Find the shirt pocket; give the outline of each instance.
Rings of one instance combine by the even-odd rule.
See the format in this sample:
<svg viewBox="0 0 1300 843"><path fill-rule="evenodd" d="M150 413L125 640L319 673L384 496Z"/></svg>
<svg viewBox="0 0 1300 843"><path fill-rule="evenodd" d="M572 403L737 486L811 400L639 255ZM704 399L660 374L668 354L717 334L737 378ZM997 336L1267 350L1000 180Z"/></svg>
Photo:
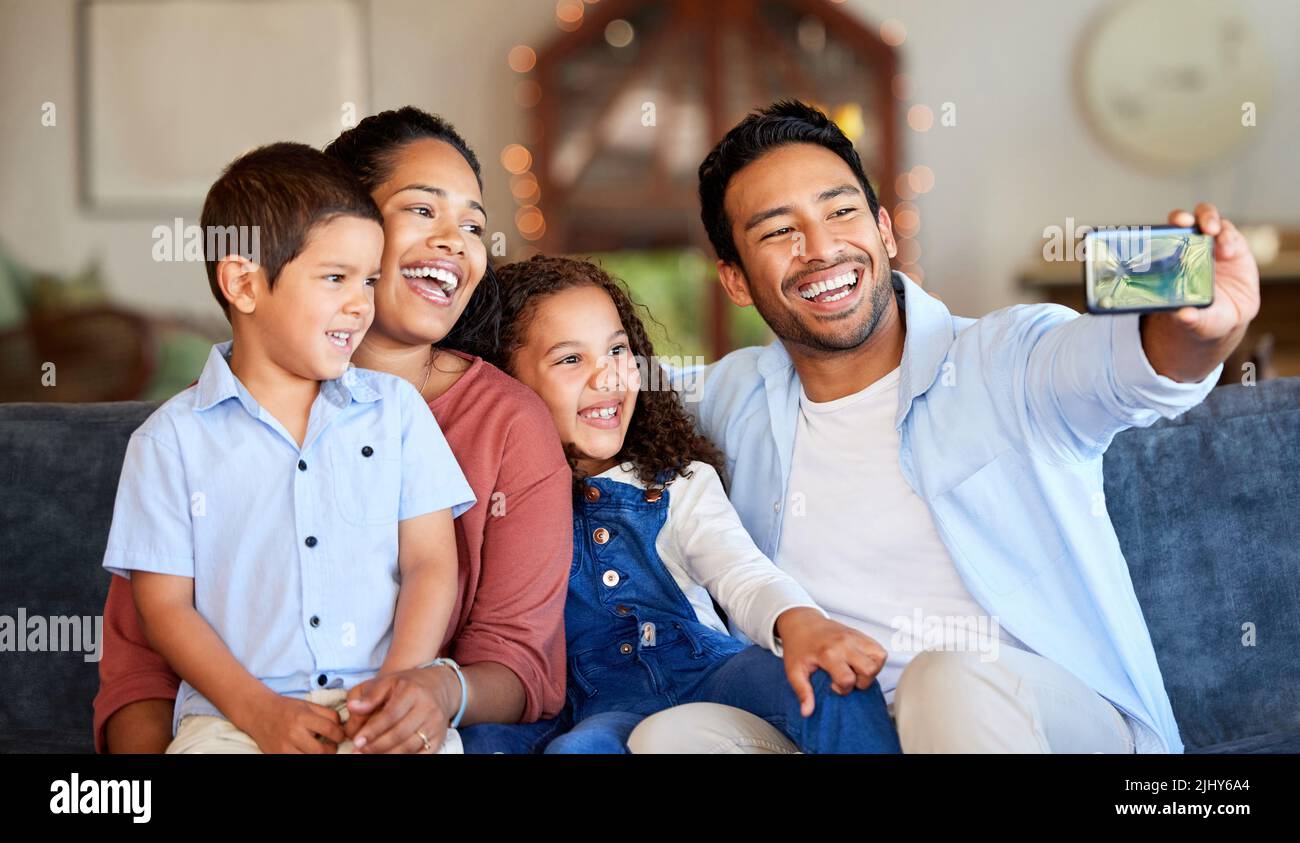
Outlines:
<svg viewBox="0 0 1300 843"><path fill-rule="evenodd" d="M332 471L335 502L341 517L345 522L355 526L371 526L392 525L398 523L401 494L401 443L396 439L354 434L332 443L329 449Z"/></svg>
<svg viewBox="0 0 1300 843"><path fill-rule="evenodd" d="M1065 554L1065 546L1055 517L1027 457L1015 451L1006 451L938 498L935 510L957 550L992 594L1001 595L1014 591L1039 575L1044 569L1057 564Z"/></svg>

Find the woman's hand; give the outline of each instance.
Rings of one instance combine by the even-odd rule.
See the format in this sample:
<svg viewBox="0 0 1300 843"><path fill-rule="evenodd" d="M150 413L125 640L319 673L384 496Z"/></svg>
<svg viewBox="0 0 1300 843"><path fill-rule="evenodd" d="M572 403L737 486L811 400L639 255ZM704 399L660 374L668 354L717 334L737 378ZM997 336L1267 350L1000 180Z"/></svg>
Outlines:
<svg viewBox="0 0 1300 843"><path fill-rule="evenodd" d="M875 640L852 628L827 618L815 609L803 607L784 611L776 620L776 632L781 639L787 677L801 704L801 716L809 717L815 711L815 693L808 678L818 669L825 670L832 680L832 689L842 696L855 690L869 688L885 662L886 652Z"/></svg>
<svg viewBox="0 0 1300 843"><path fill-rule="evenodd" d="M429 742L429 753L436 753L441 746L451 719L460 708L460 682L453 670L443 665L430 668L407 670L380 676L354 686L348 693L349 718L344 728L359 753L425 753L424 744L417 732L423 731Z"/></svg>

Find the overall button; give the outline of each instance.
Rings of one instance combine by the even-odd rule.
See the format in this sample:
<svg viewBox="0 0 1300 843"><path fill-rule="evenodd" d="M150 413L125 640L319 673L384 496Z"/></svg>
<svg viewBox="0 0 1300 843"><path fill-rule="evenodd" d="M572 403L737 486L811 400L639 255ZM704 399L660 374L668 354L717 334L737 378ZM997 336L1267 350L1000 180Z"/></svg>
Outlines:
<svg viewBox="0 0 1300 843"><path fill-rule="evenodd" d="M608 587L612 588L618 585L621 578L617 571L611 569L604 572L602 576L603 583Z"/></svg>
<svg viewBox="0 0 1300 843"><path fill-rule="evenodd" d="M320 626L320 620L318 616L313 615L310 619L310 625L314 628Z"/></svg>
<svg viewBox="0 0 1300 843"><path fill-rule="evenodd" d="M594 486L589 485L585 487L584 497L589 502L593 502L598 501L601 496L600 490Z"/></svg>
<svg viewBox="0 0 1300 843"><path fill-rule="evenodd" d="M318 544L316 537L312 536L308 536L305 540L305 545L310 548L314 547Z"/></svg>
<svg viewBox="0 0 1300 843"><path fill-rule="evenodd" d="M773 509L775 512L779 512L781 508L781 503L779 500L773 503Z"/></svg>
<svg viewBox="0 0 1300 843"><path fill-rule="evenodd" d="M320 674L317 678L317 682L318 686L325 686L328 680L326 674Z"/></svg>
<svg viewBox="0 0 1300 843"><path fill-rule="evenodd" d="M627 615L630 611L629 607L625 605L620 605L615 608L618 615Z"/></svg>
<svg viewBox="0 0 1300 843"><path fill-rule="evenodd" d="M662 497L662 489L647 489L644 494L644 499L646 502L653 503L659 501Z"/></svg>
<svg viewBox="0 0 1300 843"><path fill-rule="evenodd" d="M602 545L608 542L610 537L609 531L605 528L601 527L596 529L593 533L593 538L596 543Z"/></svg>
<svg viewBox="0 0 1300 843"><path fill-rule="evenodd" d="M361 453L363 457L368 457L372 456L374 452L372 446L366 445L361 449Z"/></svg>
<svg viewBox="0 0 1300 843"><path fill-rule="evenodd" d="M621 654L625 655L629 655L633 650L633 646L629 643L624 642L619 646L619 650Z"/></svg>
<svg viewBox="0 0 1300 843"><path fill-rule="evenodd" d="M298 469L301 471L307 471L307 465L305 461L300 459L297 464Z"/></svg>

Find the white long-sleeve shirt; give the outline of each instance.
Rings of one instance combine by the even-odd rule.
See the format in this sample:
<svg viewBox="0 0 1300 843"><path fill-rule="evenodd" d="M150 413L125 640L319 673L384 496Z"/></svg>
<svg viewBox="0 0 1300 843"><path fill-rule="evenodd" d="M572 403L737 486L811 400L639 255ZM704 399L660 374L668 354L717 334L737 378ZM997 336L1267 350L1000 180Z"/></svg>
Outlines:
<svg viewBox="0 0 1300 843"><path fill-rule="evenodd" d="M736 626L748 639L780 656L784 653L774 628L777 617L790 608L810 607L826 615L806 590L762 553L742 524L726 493L715 469L706 463L695 461L689 465L690 477L677 477L667 488L669 500L667 519L654 544L660 558L695 611L698 621L723 633L729 632L709 599L711 594ZM603 472L599 477L645 488L631 464L625 463Z"/></svg>

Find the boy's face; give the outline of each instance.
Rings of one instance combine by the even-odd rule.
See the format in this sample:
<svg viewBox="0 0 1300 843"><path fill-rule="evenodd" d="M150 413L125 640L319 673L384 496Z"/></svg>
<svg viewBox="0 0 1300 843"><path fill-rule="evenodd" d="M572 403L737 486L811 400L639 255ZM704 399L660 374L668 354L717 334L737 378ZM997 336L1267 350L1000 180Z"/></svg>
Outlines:
<svg viewBox="0 0 1300 843"><path fill-rule="evenodd" d="M275 364L294 375L309 380L331 380L341 376L373 319L374 282L378 279L384 232L378 223L350 216L340 216L313 226L299 255L283 267L272 291L260 280L255 310L246 322L257 332L259 344Z"/></svg>
<svg viewBox="0 0 1300 843"><path fill-rule="evenodd" d="M893 297L889 259L898 254L889 217L883 208L875 218L853 171L837 154L816 144L798 143L771 150L736 173L727 188L724 202L741 265L719 262L719 276L732 302L742 306L753 304L777 337L820 352L833 352L859 347L872 333Z"/></svg>
<svg viewBox="0 0 1300 843"><path fill-rule="evenodd" d="M593 286L580 286L549 295L536 304L519 349L514 354L511 373L540 396L548 406L562 442L578 454L578 466L590 474L597 474L613 466L613 459L622 448L641 384L639 371L632 356L626 332L612 300L604 290Z"/></svg>

